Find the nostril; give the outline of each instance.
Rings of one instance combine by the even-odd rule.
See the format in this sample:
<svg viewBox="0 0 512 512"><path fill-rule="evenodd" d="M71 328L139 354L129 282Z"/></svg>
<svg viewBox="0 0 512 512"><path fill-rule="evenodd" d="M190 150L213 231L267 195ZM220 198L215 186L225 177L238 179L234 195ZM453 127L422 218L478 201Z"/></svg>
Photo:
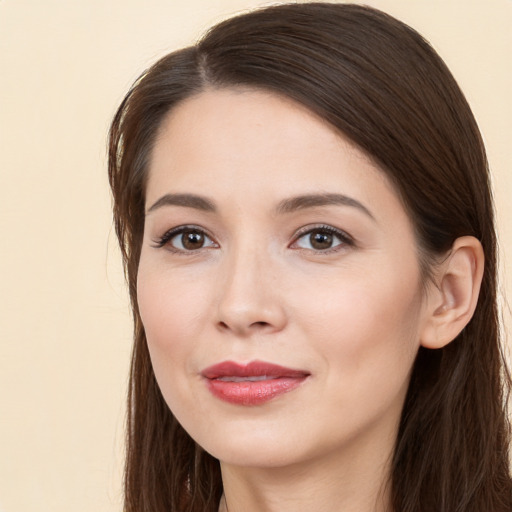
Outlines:
<svg viewBox="0 0 512 512"><path fill-rule="evenodd" d="M247 325L248 332L251 330L257 330L266 328L271 325L270 323L263 321L256 321L258 322L253 322ZM234 330L238 329L236 325L234 325L230 326L230 324L225 322L226 321L219 321L218 324L218 328L225 331Z"/></svg>
<svg viewBox="0 0 512 512"><path fill-rule="evenodd" d="M265 327L269 325L269 323L263 321L259 321L251 324L251 326L256 327Z"/></svg>

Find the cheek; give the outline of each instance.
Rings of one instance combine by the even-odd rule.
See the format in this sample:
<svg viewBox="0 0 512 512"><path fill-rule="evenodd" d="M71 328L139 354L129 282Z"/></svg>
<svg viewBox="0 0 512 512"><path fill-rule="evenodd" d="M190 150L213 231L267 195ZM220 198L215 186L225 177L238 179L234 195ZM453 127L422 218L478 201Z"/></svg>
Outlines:
<svg viewBox="0 0 512 512"><path fill-rule="evenodd" d="M352 433L365 431L367 427L389 420L391 425L396 425L402 409L413 363L418 349L417 328L418 306L410 304L415 300L410 293L395 294L392 301L383 289L370 291L357 290L347 286L343 292L323 303L327 305L323 312L318 309L312 314L324 320L323 324L317 321L314 335L324 362L326 380L322 382L323 398L328 407L321 407L320 403L309 413L321 419L329 435L339 436L341 430L348 436Z"/></svg>
<svg viewBox="0 0 512 512"><path fill-rule="evenodd" d="M395 392L405 386L419 346L419 335L421 315L421 296L414 273L409 274L410 282L404 281L388 272L385 280L372 275L344 279L338 286L331 282L329 287L324 287L325 292L303 298L310 305L306 322L309 330L309 338L317 340L326 365L332 370L327 374L337 377L363 399L368 393Z"/></svg>
<svg viewBox="0 0 512 512"><path fill-rule="evenodd" d="M349 276L344 276L338 281L331 278L328 282L306 287L308 292L301 294L301 303L297 306L303 311L302 315L313 328L328 331L356 347L365 339L369 342L377 343L394 333L399 336L408 333L412 336L419 323L419 313L421 306L420 289L414 274L409 274L409 280L384 272L381 278L368 272L364 275L354 272Z"/></svg>
<svg viewBox="0 0 512 512"><path fill-rule="evenodd" d="M154 370L157 377L171 373L175 376L178 369L182 371L191 372L192 368L184 367L188 360L186 356L194 350L195 341L200 337L199 333L204 323L205 308L208 302L206 293L202 293L194 280L190 281L185 278L181 281L165 271L156 272L141 265L139 271L137 287L137 294L139 309L146 336Z"/></svg>
<svg viewBox="0 0 512 512"><path fill-rule="evenodd" d="M194 362L194 356L198 351L197 340L201 339L199 333L204 322L202 316L206 302L205 294L201 294L197 287L189 284L182 286L164 272L154 273L141 267L139 271L137 293L139 309L146 336L152 367L161 392L168 406L179 420L183 418L194 418L188 421L199 421L205 413L197 396L197 388L195 384L199 378Z"/></svg>
<svg viewBox="0 0 512 512"><path fill-rule="evenodd" d="M152 265L141 260L138 276L137 287L137 298L141 316L149 342L157 343L181 338L185 333L189 336L200 327L205 306L208 302L205 287L198 286L198 282L203 279L185 273L181 273L168 269L161 265Z"/></svg>

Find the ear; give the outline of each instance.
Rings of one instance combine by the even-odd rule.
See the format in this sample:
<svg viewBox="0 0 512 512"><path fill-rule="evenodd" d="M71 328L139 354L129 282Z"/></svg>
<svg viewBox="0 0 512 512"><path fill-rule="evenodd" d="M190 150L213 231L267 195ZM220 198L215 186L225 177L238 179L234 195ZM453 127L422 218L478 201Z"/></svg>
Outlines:
<svg viewBox="0 0 512 512"><path fill-rule="evenodd" d="M422 326L420 344L426 348L434 349L441 348L453 341L469 322L473 315L477 304L484 268L484 255L482 245L475 237L469 236L457 238L446 258L436 269L434 278L435 282L430 288L426 302L425 321Z"/></svg>

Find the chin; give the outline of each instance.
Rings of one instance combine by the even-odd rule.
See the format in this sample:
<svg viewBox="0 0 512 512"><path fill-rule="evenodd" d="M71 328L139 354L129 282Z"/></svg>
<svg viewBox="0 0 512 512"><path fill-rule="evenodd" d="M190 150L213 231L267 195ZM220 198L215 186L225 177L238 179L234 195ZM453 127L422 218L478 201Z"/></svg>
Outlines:
<svg viewBox="0 0 512 512"><path fill-rule="evenodd" d="M288 449L284 446L279 447L267 442L267 446L262 448L260 441L241 445L232 443L228 446L218 446L211 450L206 450L213 456L218 459L221 463L232 466L266 469L287 467L295 464L299 462L301 458L299 454L292 448Z"/></svg>
<svg viewBox="0 0 512 512"><path fill-rule="evenodd" d="M257 468L277 468L289 466L311 458L320 447L311 446L307 439L297 431L290 435L290 429L279 428L275 425L264 428L258 428L255 424L245 429L240 425L224 428L193 436L196 441L206 451L223 463L234 466Z"/></svg>

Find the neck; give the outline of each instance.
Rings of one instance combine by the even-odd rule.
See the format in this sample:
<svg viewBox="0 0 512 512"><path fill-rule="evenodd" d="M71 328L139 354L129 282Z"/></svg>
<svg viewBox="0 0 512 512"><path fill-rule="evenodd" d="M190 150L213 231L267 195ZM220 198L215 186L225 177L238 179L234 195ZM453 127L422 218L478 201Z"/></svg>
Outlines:
<svg viewBox="0 0 512 512"><path fill-rule="evenodd" d="M392 443L387 443L387 449L383 449L382 443L366 442L362 439L362 444L342 453L333 453L294 465L284 467L262 468L250 468L221 463L224 491L224 495L219 508L219 512L307 512L318 510L325 512L390 512L388 483L392 453Z"/></svg>

